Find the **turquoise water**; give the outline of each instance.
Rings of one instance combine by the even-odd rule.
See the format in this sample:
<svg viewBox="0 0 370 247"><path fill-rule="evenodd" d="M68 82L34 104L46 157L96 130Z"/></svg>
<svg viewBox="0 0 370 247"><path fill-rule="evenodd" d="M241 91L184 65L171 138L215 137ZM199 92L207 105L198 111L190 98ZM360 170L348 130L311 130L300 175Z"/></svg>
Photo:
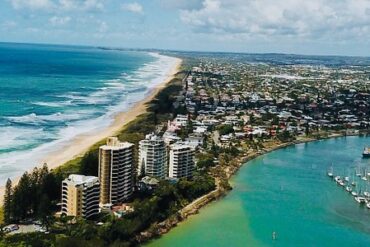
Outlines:
<svg viewBox="0 0 370 247"><path fill-rule="evenodd" d="M326 174L329 165L333 161L334 173L343 176L353 172L355 167L370 167L370 159L361 159L362 148L370 143L370 138L358 137L347 137L296 145L264 155L248 163L239 172L232 181L234 190L221 200L211 204L201 210L199 214L191 217L163 237L148 244L151 247L159 246L163 247L168 246L280 246L370 246L370 211L365 207L361 207L345 190L334 183ZM272 240L272 231L277 232L277 240ZM360 186L362 190L367 189L364 180Z"/></svg>
<svg viewBox="0 0 370 247"><path fill-rule="evenodd" d="M144 98L152 87L163 81L174 64L174 58L142 52L105 50L89 47L56 46L0 43L0 186L9 177L19 176L24 171L38 165L40 160L48 153L59 149L77 135L99 131L110 124L118 112L126 110L134 103Z"/></svg>

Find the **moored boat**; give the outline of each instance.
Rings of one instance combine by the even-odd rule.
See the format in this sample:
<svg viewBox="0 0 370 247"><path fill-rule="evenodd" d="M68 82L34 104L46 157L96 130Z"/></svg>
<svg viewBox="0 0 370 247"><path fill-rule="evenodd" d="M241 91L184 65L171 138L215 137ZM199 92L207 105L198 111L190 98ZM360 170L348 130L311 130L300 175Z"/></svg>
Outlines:
<svg viewBox="0 0 370 247"><path fill-rule="evenodd" d="M370 148L369 147L365 147L362 154L363 158L370 158Z"/></svg>
<svg viewBox="0 0 370 247"><path fill-rule="evenodd" d="M358 177L361 177L362 175L360 171L360 168L359 167L355 169L356 173L357 178Z"/></svg>
<svg viewBox="0 0 370 247"><path fill-rule="evenodd" d="M343 180L339 180L338 184L341 186L345 186L345 182Z"/></svg>
<svg viewBox="0 0 370 247"><path fill-rule="evenodd" d="M333 176L333 166L331 166L328 170L327 175L332 178Z"/></svg>
<svg viewBox="0 0 370 247"><path fill-rule="evenodd" d="M355 171L352 176L352 180L351 184L352 186L356 186L355 177Z"/></svg>
<svg viewBox="0 0 370 247"><path fill-rule="evenodd" d="M355 199L358 203L363 204L363 203L367 203L367 202L366 198L360 196L356 196Z"/></svg>

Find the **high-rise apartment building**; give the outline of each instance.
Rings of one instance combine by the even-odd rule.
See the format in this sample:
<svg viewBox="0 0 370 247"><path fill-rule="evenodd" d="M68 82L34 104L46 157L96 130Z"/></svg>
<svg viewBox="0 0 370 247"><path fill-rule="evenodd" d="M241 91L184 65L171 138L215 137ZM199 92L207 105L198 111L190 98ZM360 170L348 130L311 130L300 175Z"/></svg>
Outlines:
<svg viewBox="0 0 370 247"><path fill-rule="evenodd" d="M174 144L170 146L169 171L169 177L172 178L182 178L184 177L191 178L193 174L193 172L195 168L195 151L188 145L178 144Z"/></svg>
<svg viewBox="0 0 370 247"><path fill-rule="evenodd" d="M62 182L62 213L71 216L82 217L87 219L99 213L99 208L100 186L99 181L97 177L91 176L76 175L72 174Z"/></svg>
<svg viewBox="0 0 370 247"><path fill-rule="evenodd" d="M111 137L107 139L107 143L99 148L99 166L100 194L100 204L116 204L126 200L133 194L134 178L134 144L126 142L121 142L115 137Z"/></svg>
<svg viewBox="0 0 370 247"><path fill-rule="evenodd" d="M153 134L148 134L145 139L139 142L139 156L138 175L144 175L160 179L164 179L167 175L167 153L166 146L164 140L160 137Z"/></svg>

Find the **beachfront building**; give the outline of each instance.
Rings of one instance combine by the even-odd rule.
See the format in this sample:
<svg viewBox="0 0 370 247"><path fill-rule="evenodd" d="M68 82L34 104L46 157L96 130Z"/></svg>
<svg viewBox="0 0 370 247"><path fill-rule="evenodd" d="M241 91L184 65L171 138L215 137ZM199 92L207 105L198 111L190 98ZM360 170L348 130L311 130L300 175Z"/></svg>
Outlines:
<svg viewBox="0 0 370 247"><path fill-rule="evenodd" d="M164 179L167 175L167 155L166 146L164 140L160 137L154 134L148 134L145 139L139 142L139 159L138 172L137 170L139 176L144 176L144 175L160 179Z"/></svg>
<svg viewBox="0 0 370 247"><path fill-rule="evenodd" d="M81 217L87 219L99 213L99 208L100 186L98 177L72 174L62 182L62 214L70 216Z"/></svg>
<svg viewBox="0 0 370 247"><path fill-rule="evenodd" d="M189 145L179 144L174 144L170 146L169 158L169 177L171 178L175 178L177 179L185 177L189 178L192 177L193 172L195 168L195 163L194 159L195 151Z"/></svg>
<svg viewBox="0 0 370 247"><path fill-rule="evenodd" d="M134 179L134 144L126 142L121 142L115 137L111 137L107 139L107 143L99 148L99 169L98 171L99 175L101 195L100 200L101 205L122 203L129 198L133 193Z"/></svg>

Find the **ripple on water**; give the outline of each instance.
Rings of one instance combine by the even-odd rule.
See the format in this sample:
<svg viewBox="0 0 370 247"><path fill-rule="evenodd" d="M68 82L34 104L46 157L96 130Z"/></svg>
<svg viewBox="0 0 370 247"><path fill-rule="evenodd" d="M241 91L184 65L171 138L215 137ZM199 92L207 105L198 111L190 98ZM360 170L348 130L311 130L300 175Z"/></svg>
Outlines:
<svg viewBox="0 0 370 247"><path fill-rule="evenodd" d="M328 167L332 162L334 166L334 173L344 176L347 171L354 171L353 166L370 167L369 161L361 158L362 149L370 143L370 138L360 137L347 137L296 145L270 153L251 161L239 171L232 181L234 188L225 198L212 204L201 210L200 214L192 217L158 240L150 242L147 246L299 246L370 246L370 210L359 206L349 194L342 188L338 186L325 175ZM272 241L272 231L277 231L277 240Z"/></svg>

